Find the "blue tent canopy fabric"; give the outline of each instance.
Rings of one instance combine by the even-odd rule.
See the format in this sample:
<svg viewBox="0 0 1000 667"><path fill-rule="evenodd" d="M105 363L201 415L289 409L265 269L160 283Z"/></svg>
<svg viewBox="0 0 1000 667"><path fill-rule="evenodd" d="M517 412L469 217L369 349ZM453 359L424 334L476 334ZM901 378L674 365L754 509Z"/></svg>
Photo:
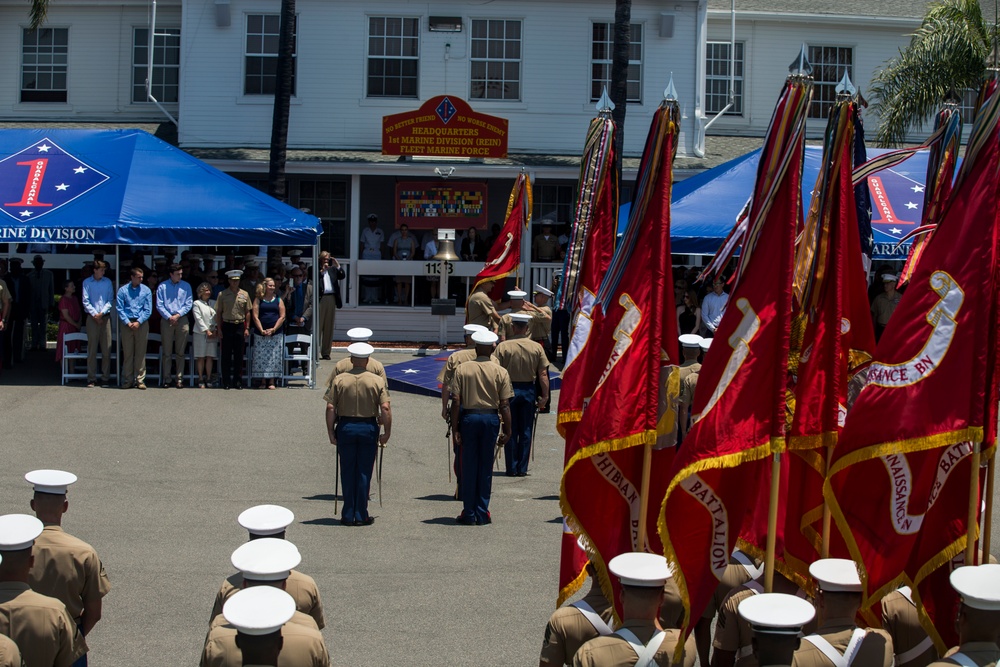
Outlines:
<svg viewBox="0 0 1000 667"><path fill-rule="evenodd" d="M677 183L673 186L671 212L671 245L673 254L713 255L732 228L738 215L753 191L760 154L759 149ZM898 240L919 225L922 217L923 197L928 151L921 151L903 163L869 178L872 203L873 258L877 260L906 259L910 242L897 246ZM807 211L822 159L822 147L806 146L803 170L803 205ZM630 204L624 204L619 213L619 231L627 221ZM887 152L882 149L868 149L868 159Z"/></svg>
<svg viewBox="0 0 1000 667"><path fill-rule="evenodd" d="M70 243L116 245L314 245L322 230L318 219L273 198L141 130L36 130L0 130L0 242Z"/></svg>

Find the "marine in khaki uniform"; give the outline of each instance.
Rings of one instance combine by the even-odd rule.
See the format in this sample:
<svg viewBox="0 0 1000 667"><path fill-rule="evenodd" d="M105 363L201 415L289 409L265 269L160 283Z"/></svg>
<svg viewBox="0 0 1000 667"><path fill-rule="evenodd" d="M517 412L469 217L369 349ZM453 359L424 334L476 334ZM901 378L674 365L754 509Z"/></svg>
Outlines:
<svg viewBox="0 0 1000 667"><path fill-rule="evenodd" d="M757 580L750 580L729 592L720 606L713 645L714 649L711 665L717 667L759 667L752 649L753 634L749 623L739 614L738 610L743 601L764 592L764 586ZM790 595L804 595L795 584L776 571L773 579L775 592Z"/></svg>
<svg viewBox="0 0 1000 667"><path fill-rule="evenodd" d="M551 616L546 626L544 639L539 661L539 667L556 667L560 665L571 665L574 655L584 643L599 636L606 636L612 634L613 608L600 587L592 564L587 562L586 570L591 579L591 589L581 600L557 609Z"/></svg>
<svg viewBox="0 0 1000 667"><path fill-rule="evenodd" d="M320 632L290 622L295 612L295 603L288 594L277 588L261 586L241 590L226 602L222 612L226 623L212 629L206 639L200 662L200 667L242 667L252 665L265 665L281 667L327 667L331 662Z"/></svg>
<svg viewBox="0 0 1000 667"><path fill-rule="evenodd" d="M651 665L670 666L678 641L684 641L679 629L660 630L657 622L667 580L671 577L665 558L659 555L644 553L625 553L613 558L608 566L611 573L619 578L621 584L622 624L612 635L592 639L580 647L573 659L573 667L646 667ZM696 657L693 636L685 642L681 666L693 667Z"/></svg>
<svg viewBox="0 0 1000 667"><path fill-rule="evenodd" d="M552 262L560 259L561 251L558 238L552 231L552 225L547 222L543 222L541 226L541 233L535 236L532 240L532 249L534 261L545 262Z"/></svg>
<svg viewBox="0 0 1000 667"><path fill-rule="evenodd" d="M0 667L22 667L22 659L21 654L16 644L11 639L4 635L0 635Z"/></svg>
<svg viewBox="0 0 1000 667"><path fill-rule="evenodd" d="M496 332L501 324L501 317L497 312L496 305L488 293L493 289L495 281L487 280L479 283L474 291L470 296L466 305L466 324L477 324L485 327L492 331Z"/></svg>
<svg viewBox="0 0 1000 667"><path fill-rule="evenodd" d="M679 367L680 393L679 420L681 437L686 436L690 421L690 408L693 401L693 388L687 381L688 377L700 373L701 365L698 361L701 351L702 337L695 334L683 334L679 338L683 360Z"/></svg>
<svg viewBox="0 0 1000 667"><path fill-rule="evenodd" d="M294 514L286 508L275 505L260 505L249 508L238 516L238 523L249 532L249 541L265 538L285 539L286 529L294 520ZM297 611L310 616L320 630L325 627L324 612L318 589L313 578L291 568L283 589L292 596L296 603ZM221 615L224 604L230 597L243 587L244 577L243 572L237 572L226 579L217 594L210 618L210 622L215 620Z"/></svg>
<svg viewBox="0 0 1000 667"><path fill-rule="evenodd" d="M750 626L753 634L752 645L755 658L759 664L771 666L789 666L792 662L793 655L800 645L799 637L804 628L815 616L815 610L810 603L796 596L778 593L766 593L744 600L740 605L738 611L740 618Z"/></svg>
<svg viewBox="0 0 1000 667"><path fill-rule="evenodd" d="M460 493L464 510L455 520L465 525L481 525L493 523L489 508L491 495L494 448L507 442L511 436L511 416L509 403L514 394L508 371L490 358L498 336L488 330L473 333L477 356L475 360L464 363L457 368L451 387L452 399L452 425L459 425L455 436L462 452L462 482Z"/></svg>
<svg viewBox="0 0 1000 667"><path fill-rule="evenodd" d="M525 299L527 293L518 289L507 291L508 303L511 311L501 316L501 325L498 334L500 335L501 341L510 339L514 336L512 315L524 313L530 315L526 310L526 303Z"/></svg>
<svg viewBox="0 0 1000 667"><path fill-rule="evenodd" d="M760 563L738 549L735 549L716 589L705 610L696 625L694 632L698 649L699 661L701 665L710 665L709 656L712 643L712 624L724 600L732 590L761 575L764 572Z"/></svg>
<svg viewBox="0 0 1000 667"><path fill-rule="evenodd" d="M534 303L525 303L525 309L533 315L529 325L528 337L543 347L547 363L551 363L555 359L552 352L550 337L551 333L553 310L546 304L553 295L552 291L536 283L534 293ZM539 414L550 414L551 394L548 401L539 409ZM536 385L536 391L540 391L540 387Z"/></svg>
<svg viewBox="0 0 1000 667"><path fill-rule="evenodd" d="M32 510L45 527L34 543L33 551L34 561L28 583L35 592L59 599L65 604L67 610L85 637L102 617L102 599L110 590L110 582L99 557L90 545L64 531L61 526L62 516L68 509L67 488L78 480L72 473L55 470L36 470L26 474L25 479L34 487L34 496L30 504Z"/></svg>
<svg viewBox="0 0 1000 667"><path fill-rule="evenodd" d="M385 381L380 377L365 370L368 359L374 349L369 344L358 342L348 347L353 367L351 371L337 375L324 397L327 402L326 421L330 443L337 446L344 500L341 524L355 526L370 525L375 522L368 511L370 485L378 448L385 446L391 435L392 420L389 396ZM379 436L379 423L384 432Z"/></svg>
<svg viewBox="0 0 1000 667"><path fill-rule="evenodd" d="M332 372L328 379L327 384L328 390L332 385L333 381L336 376L342 373L348 372L354 367L349 356L337 361ZM350 329L347 333L348 339L352 342L369 342L373 334L371 329L360 327ZM382 377L388 387L388 381L383 364L373 357L369 357L366 370Z"/></svg>
<svg viewBox="0 0 1000 667"><path fill-rule="evenodd" d="M807 635L802 639L800 647L793 656L792 667L832 667L846 662L848 667L891 667L893 660L893 648L890 636L884 630L859 628L853 623L862 602L862 588L855 563L845 559L821 559L811 564L809 570L817 585L816 606L818 627L815 633ZM844 655L852 656L849 661L845 661Z"/></svg>
<svg viewBox="0 0 1000 667"><path fill-rule="evenodd" d="M33 564L32 548L34 541L43 531L43 523L32 516L20 514L0 515L0 634L10 637L18 647L25 665L31 667L39 666L69 667L89 650L86 642L61 601L32 591L28 585L29 573Z"/></svg>
<svg viewBox="0 0 1000 667"><path fill-rule="evenodd" d="M535 411L548 402L549 384L547 369L548 364L543 348L526 336L531 317L528 313L517 312L506 316L511 320L510 338L498 345L494 353L495 360L508 372L514 393L510 406L512 422L512 438L504 447L506 470L507 476L526 476L530 457ZM536 382L541 391L536 392Z"/></svg>
<svg viewBox="0 0 1000 667"><path fill-rule="evenodd" d="M465 334L466 348L454 352L449 356L438 375L437 380L441 387L442 417L450 426L451 422L451 396L450 387L452 383L455 371L463 362L475 360L476 356L475 346L471 335L477 331L489 331L484 326L473 324L467 324L463 327ZM453 468L456 480L456 488L454 497L457 501L460 496L461 465L460 448L454 436L457 425L453 426L451 444L454 456Z"/></svg>
<svg viewBox="0 0 1000 667"><path fill-rule="evenodd" d="M221 349L220 378L224 389L234 388L242 390L242 374L246 340L249 336L250 315L252 311L252 300L249 294L238 286L243 271L231 270L226 273L229 283L228 289L222 291L217 298L216 308Z"/></svg>
<svg viewBox="0 0 1000 667"><path fill-rule="evenodd" d="M912 599L910 587L905 586L881 598L881 612L882 627L891 635L895 657L895 667L925 667L937 659L938 654L933 642L919 622L917 609Z"/></svg>
<svg viewBox="0 0 1000 667"><path fill-rule="evenodd" d="M1000 565L989 563L984 565L959 567L950 574L950 583L961 598L956 622L960 645L950 651L941 660L931 663L931 667L992 667L1000 662L1000 571Z"/></svg>

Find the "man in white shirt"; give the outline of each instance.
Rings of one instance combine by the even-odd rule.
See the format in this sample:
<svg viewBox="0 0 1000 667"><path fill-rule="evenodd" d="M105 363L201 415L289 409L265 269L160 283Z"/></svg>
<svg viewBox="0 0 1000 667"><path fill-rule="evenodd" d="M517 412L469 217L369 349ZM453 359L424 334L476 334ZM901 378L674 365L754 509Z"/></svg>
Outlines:
<svg viewBox="0 0 1000 667"><path fill-rule="evenodd" d="M342 302L340 294L339 280L345 278L346 274L340 265L338 260L325 250L319 254L320 268L320 286L322 290L320 298L318 328L321 355L324 360L330 359L330 353L334 329L336 309L342 306Z"/></svg>
<svg viewBox="0 0 1000 667"><path fill-rule="evenodd" d="M714 337L716 329L718 327L728 302L729 296L724 290L724 279L717 276L713 282L713 290L706 295L702 303L702 318L707 331L707 337Z"/></svg>
<svg viewBox="0 0 1000 667"><path fill-rule="evenodd" d="M374 214L369 214L367 220L368 226L361 233L362 252L361 258L367 260L382 260L382 247L385 240L384 232L378 228L378 217ZM362 290L362 303L371 304L379 302L379 289L380 279L373 276L361 278Z"/></svg>

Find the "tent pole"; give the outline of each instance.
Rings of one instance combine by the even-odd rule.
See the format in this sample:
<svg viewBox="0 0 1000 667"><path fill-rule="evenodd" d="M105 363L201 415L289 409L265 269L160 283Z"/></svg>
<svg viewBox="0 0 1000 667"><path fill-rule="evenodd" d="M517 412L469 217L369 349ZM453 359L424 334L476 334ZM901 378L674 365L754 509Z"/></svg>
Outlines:
<svg viewBox="0 0 1000 667"><path fill-rule="evenodd" d="M309 389L314 389L316 385L315 377L319 367L319 345L317 344L319 336L318 317L319 319L319 303L322 293L323 286L320 282L319 273L319 256L321 244L320 241L321 237L317 235L315 241L313 255L312 271L313 275L313 302L312 337L313 343L310 347L312 360L312 371L310 374ZM326 350L322 353L328 355L330 351Z"/></svg>
<svg viewBox="0 0 1000 667"><path fill-rule="evenodd" d="M114 313L112 321L113 332L116 331L120 334L120 328L118 327L119 319L116 309L116 300L117 290L121 285L120 244L115 244L115 276L118 281L118 285L113 288L114 297L113 298L114 303L112 311ZM119 335L115 335L115 372L117 384L121 387L121 343Z"/></svg>

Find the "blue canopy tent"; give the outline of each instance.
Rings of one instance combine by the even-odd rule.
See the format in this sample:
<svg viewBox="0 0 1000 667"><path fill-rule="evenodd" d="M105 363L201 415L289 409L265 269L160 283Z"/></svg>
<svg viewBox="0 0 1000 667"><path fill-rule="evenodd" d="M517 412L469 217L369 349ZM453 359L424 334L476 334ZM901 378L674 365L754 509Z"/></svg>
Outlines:
<svg viewBox="0 0 1000 667"><path fill-rule="evenodd" d="M318 219L270 197L141 130L38 130L0 130L0 242L44 242L121 245L315 245L322 230Z"/></svg>
<svg viewBox="0 0 1000 667"><path fill-rule="evenodd" d="M673 186L671 212L671 249L674 254L713 255L732 228L737 217L753 190L760 153L759 149L677 183ZM872 197L873 259L906 259L910 242L897 246L897 241L921 223L927 152L921 151L903 163L869 178L869 188ZM803 205L807 211L822 159L822 147L806 146L803 173ZM621 206L619 217L619 230L623 229L631 204ZM888 151L880 149L868 149L869 159Z"/></svg>

